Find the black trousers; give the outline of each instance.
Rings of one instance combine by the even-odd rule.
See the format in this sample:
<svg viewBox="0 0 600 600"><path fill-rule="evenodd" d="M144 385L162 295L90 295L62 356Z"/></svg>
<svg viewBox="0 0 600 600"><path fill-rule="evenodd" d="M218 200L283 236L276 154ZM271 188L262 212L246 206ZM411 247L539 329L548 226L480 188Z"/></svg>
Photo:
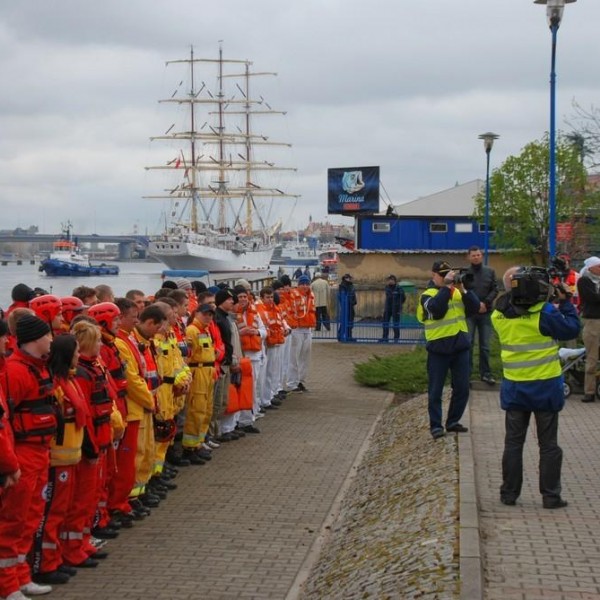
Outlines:
<svg viewBox="0 0 600 600"><path fill-rule="evenodd" d="M539 490L543 497L551 500L561 498L561 480L562 450L557 443L558 419L558 412L552 412L538 411L533 413L535 417L540 456L539 461ZM505 444L502 463L503 482L501 488L501 497L508 500L515 500L520 496L523 479L523 448L532 411L508 410L505 415Z"/></svg>

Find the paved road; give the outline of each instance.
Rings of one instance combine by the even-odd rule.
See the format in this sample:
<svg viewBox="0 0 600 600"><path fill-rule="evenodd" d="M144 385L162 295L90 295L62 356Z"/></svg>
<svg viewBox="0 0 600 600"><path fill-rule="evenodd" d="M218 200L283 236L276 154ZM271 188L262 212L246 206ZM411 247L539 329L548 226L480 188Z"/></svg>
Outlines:
<svg viewBox="0 0 600 600"><path fill-rule="evenodd" d="M313 349L313 363L308 384L310 393L290 395L281 410L271 412L259 422L262 434L226 444L216 451L212 464L184 469L176 480L179 485L150 517L109 544L110 556L96 570L80 570L71 583L57 588L49 598L111 600L116 598L164 600L209 598L213 600L247 598L283 600L292 585L373 423L390 397L381 391L360 388L351 378L353 363L365 360L374 350L363 346L316 343ZM380 355L397 349L377 348Z"/></svg>
<svg viewBox="0 0 600 600"><path fill-rule="evenodd" d="M501 480L501 457L503 446L503 412L499 409L498 392L478 391L471 395L471 420L484 566L485 597L489 600L592 600L600 597L600 403L582 404L579 396L572 396L560 416L559 441L564 453L563 472L563 497L570 502L567 508L553 511L543 510L537 482L538 449L534 430L530 429L524 455L525 478L522 496L515 507L504 506L498 499Z"/></svg>

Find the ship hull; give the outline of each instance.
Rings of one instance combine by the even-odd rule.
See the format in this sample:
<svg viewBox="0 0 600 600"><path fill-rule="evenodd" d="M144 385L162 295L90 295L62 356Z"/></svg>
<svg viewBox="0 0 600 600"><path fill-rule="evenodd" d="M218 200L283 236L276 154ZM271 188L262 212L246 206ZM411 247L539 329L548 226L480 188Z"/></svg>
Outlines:
<svg viewBox="0 0 600 600"><path fill-rule="evenodd" d="M91 276L113 276L119 274L119 267L115 265L83 265L55 259L46 259L40 263L39 270L44 272L49 276L70 276L74 277Z"/></svg>
<svg viewBox="0 0 600 600"><path fill-rule="evenodd" d="M217 273L248 271L263 271L268 269L273 251L272 247L237 252L183 241L154 241L149 244L148 253L171 269L179 270L196 269Z"/></svg>

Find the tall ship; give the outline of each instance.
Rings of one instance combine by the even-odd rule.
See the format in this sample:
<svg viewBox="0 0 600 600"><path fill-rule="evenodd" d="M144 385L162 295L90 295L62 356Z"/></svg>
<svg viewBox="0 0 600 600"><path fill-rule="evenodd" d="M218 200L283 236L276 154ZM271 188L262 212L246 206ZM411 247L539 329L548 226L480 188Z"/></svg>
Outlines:
<svg viewBox="0 0 600 600"><path fill-rule="evenodd" d="M262 180L296 168L278 166L272 161L257 157L257 151L277 147L292 147L289 143L273 141L266 135L257 132L255 123L265 117L286 114L271 108L262 96L251 94L251 82L257 77L277 74L254 71L249 60L224 59L221 46L217 58L196 58L192 47L189 58L166 62L170 65L183 66L188 76L186 84L182 81L171 97L158 102L179 105L186 113L186 122L181 131L174 124L162 135L149 138L176 146L176 155L167 157L165 164L145 169L169 171L178 181L158 195L144 197L169 200L170 208L163 233L152 239L149 245L149 254L174 270L200 269L218 273L267 270L274 250L273 237L280 226L280 222L270 226L265 215L273 212L273 202L296 197ZM217 86L212 90L196 72L202 69L215 70Z"/></svg>

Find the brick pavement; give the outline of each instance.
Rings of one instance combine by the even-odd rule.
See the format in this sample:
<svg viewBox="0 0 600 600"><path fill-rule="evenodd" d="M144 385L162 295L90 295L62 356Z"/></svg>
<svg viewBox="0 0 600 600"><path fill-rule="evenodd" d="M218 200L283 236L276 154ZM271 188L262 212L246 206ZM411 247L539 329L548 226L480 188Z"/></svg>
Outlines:
<svg viewBox="0 0 600 600"><path fill-rule="evenodd" d="M372 425L390 398L382 391L359 387L352 379L352 363L365 361L375 350L380 355L397 351L393 348L378 348L322 342L314 344L312 366L308 383L310 393L290 395L281 410L271 412L258 423L262 433L222 445L209 465L182 469L176 481L180 485L148 518L107 545L110 555L97 569L83 570L66 586L57 586L49 598L111 600L116 598L164 600L209 598L213 600L238 598L283 599L292 585L335 500Z"/></svg>
<svg viewBox="0 0 600 600"><path fill-rule="evenodd" d="M503 425L504 413L499 409L498 391L474 391L471 396L470 410L484 570L484 597L488 600L585 600L600 599L600 450L599 445L600 403L582 404L578 395L571 396L560 416L559 427L559 441L564 453L562 476L563 496L570 504L565 509L550 511L542 509L537 476L538 451L534 427L530 428L524 454L524 488L516 507L504 506L499 500L504 429Z"/></svg>

